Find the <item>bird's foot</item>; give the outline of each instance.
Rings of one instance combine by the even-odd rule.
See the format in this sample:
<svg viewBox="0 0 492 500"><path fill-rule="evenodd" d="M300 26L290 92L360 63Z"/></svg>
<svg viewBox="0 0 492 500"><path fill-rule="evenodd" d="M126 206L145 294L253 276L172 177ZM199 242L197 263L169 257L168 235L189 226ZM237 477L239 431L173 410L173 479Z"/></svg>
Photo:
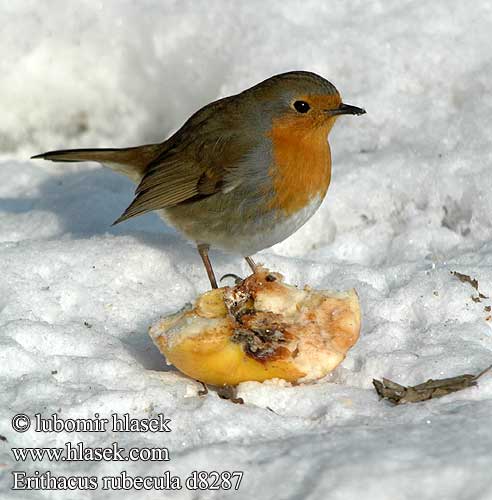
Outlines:
<svg viewBox="0 0 492 500"><path fill-rule="evenodd" d="M237 285L241 284L244 280L244 279L237 275L232 273L227 273L221 277L219 281L222 282L224 279L229 278L233 278L234 280L235 285Z"/></svg>

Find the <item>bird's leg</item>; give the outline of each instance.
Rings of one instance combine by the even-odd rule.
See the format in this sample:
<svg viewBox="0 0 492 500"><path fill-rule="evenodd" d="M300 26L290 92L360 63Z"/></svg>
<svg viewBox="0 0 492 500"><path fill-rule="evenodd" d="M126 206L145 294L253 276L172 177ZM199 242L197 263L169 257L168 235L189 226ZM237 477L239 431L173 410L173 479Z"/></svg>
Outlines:
<svg viewBox="0 0 492 500"><path fill-rule="evenodd" d="M253 274L256 270L257 266L253 259L249 256L246 256L244 257L249 266L253 272Z"/></svg>
<svg viewBox="0 0 492 500"><path fill-rule="evenodd" d="M207 244L198 244L197 249L201 257L207 273L212 289L218 289L217 283L213 269L208 255L209 245Z"/></svg>

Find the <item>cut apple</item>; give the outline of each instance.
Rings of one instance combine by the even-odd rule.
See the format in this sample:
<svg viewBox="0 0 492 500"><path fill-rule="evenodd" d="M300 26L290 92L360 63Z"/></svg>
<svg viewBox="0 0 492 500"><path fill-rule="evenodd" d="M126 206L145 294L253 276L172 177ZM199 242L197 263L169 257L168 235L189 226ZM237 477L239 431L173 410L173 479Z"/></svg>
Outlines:
<svg viewBox="0 0 492 500"><path fill-rule="evenodd" d="M163 318L148 331L154 342L169 363L188 376L211 385L234 385L246 381L261 381L277 378L296 383L309 382L323 377L343 361L347 352L358 340L360 328L360 309L356 291L340 292L313 290L306 286L302 289L283 283L281 275L259 266L256 272L234 287L224 287L206 292L197 299L195 305L189 305L177 313Z"/></svg>

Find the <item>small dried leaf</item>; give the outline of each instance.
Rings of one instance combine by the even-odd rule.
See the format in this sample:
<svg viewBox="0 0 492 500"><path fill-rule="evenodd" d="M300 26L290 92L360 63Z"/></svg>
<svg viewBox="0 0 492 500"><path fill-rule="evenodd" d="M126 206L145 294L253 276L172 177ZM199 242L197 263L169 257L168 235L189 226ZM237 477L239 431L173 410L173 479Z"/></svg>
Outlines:
<svg viewBox="0 0 492 500"><path fill-rule="evenodd" d="M240 397L237 397L237 386L224 385L226 386L221 386L217 388L217 393L221 399L225 399L230 401L235 404L244 404L244 400Z"/></svg>
<svg viewBox="0 0 492 500"><path fill-rule="evenodd" d="M491 369L492 369L492 364L477 375L466 374L454 377L442 379L431 379L421 384L414 386L406 387L390 380L384 378L380 381L373 378L373 384L378 395L383 399L387 399L396 405L412 402L418 402L440 397L473 386L477 386L477 379Z"/></svg>
<svg viewBox="0 0 492 500"><path fill-rule="evenodd" d="M478 287L479 285L478 280L470 277L469 275L463 274L456 271L451 271L451 274L458 278L461 282L465 283L469 283L478 293L478 296L474 297L474 296L471 297L474 302L481 302L481 299L487 299L488 297L479 291Z"/></svg>
<svg viewBox="0 0 492 500"><path fill-rule="evenodd" d="M468 275L463 274L456 271L451 271L451 274L458 278L461 282L468 283L476 290L478 291L478 280L472 278Z"/></svg>

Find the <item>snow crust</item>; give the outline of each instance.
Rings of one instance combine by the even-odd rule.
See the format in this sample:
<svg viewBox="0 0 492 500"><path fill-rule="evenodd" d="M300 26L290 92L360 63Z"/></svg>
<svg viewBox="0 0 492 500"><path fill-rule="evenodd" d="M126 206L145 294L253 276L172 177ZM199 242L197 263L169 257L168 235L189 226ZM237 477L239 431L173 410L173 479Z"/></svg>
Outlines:
<svg viewBox="0 0 492 500"><path fill-rule="evenodd" d="M492 362L491 301L450 273L454 270L478 280L479 291L488 298L492 293L492 95L490 91L492 6L485 0L471 3L445 0L392 2L347 0L262 2L124 0L23 2L2 3L0 62L0 386L0 462L0 498L127 498L344 499L492 499L492 375L485 375L476 386L438 400L398 407L379 401L370 381L384 376L405 385L479 371ZM200 385L169 368L147 335L147 328L162 315L179 310L209 286L196 250L152 214L110 227L132 199L132 182L94 164L58 165L27 160L31 155L52 149L78 147L121 147L163 140L197 109L214 99L235 93L274 74L293 69L313 70L336 84L346 102L366 108L366 116L340 118L332 133L333 179L326 199L316 215L292 237L256 258L286 276L286 282L342 291L355 287L363 305L361 338L340 367L320 383L294 387L281 383L244 383L238 390L244 406L220 399L214 391L199 398ZM161 475L166 469L185 478L192 470L245 471L239 491L117 492L10 491L12 470L50 470L53 474L116 475L124 469L131 475ZM85 418L127 413L137 419L164 413L171 421L171 433L15 433L10 420L17 413L50 415L56 412L61 418ZM67 441L83 441L86 446L110 446L115 440L123 447L168 446L171 462L14 462L10 447L61 446ZM240 257L211 252L217 274L248 272Z"/></svg>

